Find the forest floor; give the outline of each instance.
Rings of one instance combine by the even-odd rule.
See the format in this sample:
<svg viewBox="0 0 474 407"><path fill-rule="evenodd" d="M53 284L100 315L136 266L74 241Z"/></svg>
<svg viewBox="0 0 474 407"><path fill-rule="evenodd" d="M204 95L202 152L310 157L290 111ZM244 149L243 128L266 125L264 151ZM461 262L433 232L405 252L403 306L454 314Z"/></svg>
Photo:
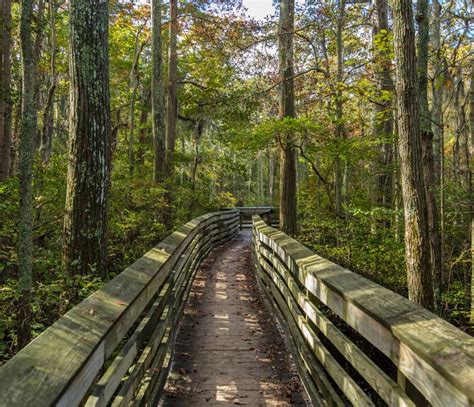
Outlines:
<svg viewBox="0 0 474 407"><path fill-rule="evenodd" d="M255 272L251 262L251 233L242 232L230 242L214 250L202 264L197 273L179 328L175 345L171 370L160 405L169 406L236 405L265 406L270 405L307 405L305 392L275 318L263 298L257 284Z"/></svg>

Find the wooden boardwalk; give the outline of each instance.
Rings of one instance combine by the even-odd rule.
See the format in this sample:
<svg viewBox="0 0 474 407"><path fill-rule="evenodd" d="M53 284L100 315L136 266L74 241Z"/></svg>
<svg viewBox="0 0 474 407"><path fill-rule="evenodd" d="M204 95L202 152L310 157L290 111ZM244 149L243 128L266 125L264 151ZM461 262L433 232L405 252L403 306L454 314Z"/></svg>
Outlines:
<svg viewBox="0 0 474 407"><path fill-rule="evenodd" d="M234 240L214 250L198 270L178 331L171 370L160 405L168 406L250 405L254 406L277 405L306 405L304 390L289 355L289 351L279 331L274 317L263 300L256 281L255 272L250 261L251 239L250 232L241 232Z"/></svg>

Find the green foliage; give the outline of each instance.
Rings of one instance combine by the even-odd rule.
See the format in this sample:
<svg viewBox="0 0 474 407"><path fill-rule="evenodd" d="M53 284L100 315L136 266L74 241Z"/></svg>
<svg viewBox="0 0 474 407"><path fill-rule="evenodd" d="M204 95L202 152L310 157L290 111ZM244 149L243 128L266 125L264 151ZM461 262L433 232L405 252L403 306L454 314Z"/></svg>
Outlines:
<svg viewBox="0 0 474 407"><path fill-rule="evenodd" d="M349 216L347 221L338 218L326 211L318 210L313 199L305 194L299 194L300 215L303 219L300 235L298 239L319 254L347 268L395 291L406 295L406 276L404 264L404 247L403 242L398 241L394 238L392 229L383 226L383 221L391 220L393 216L393 211L383 208L366 209L355 206L348 208Z"/></svg>

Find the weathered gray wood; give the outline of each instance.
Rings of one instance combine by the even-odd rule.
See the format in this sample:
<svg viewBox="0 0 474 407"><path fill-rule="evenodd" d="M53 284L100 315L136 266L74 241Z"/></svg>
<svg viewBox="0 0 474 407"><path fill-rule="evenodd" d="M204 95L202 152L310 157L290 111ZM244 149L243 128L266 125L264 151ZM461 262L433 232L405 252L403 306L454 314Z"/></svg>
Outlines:
<svg viewBox="0 0 474 407"><path fill-rule="evenodd" d="M310 292L391 359L401 371L434 406L468 406L474 403L474 339L428 311L400 296L362 277L318 256L295 240L268 226L256 215L254 221L256 238L271 249L281 260L289 271Z"/></svg>
<svg viewBox="0 0 474 407"><path fill-rule="evenodd" d="M226 223L218 227L212 225L200 232L195 238L187 250L185 254L176 266L176 273L174 277L172 301L172 307L170 311L170 318L168 324L168 328L176 326L177 319L180 315L190 289L194 273L202 260L215 245L222 243L221 241L231 239L237 230L237 222L232 220L231 227ZM164 376L164 366L157 365L157 361L161 361L164 359L155 359L153 366L148 369L147 378L146 380L150 379L152 383L162 383L153 375ZM155 393L155 389L151 388L149 389L147 384L146 389L146 395L150 392ZM123 396L119 394L117 401L123 400ZM131 393L125 400L133 400ZM174 330L172 330L170 335L174 335ZM142 384L142 389L146 388Z"/></svg>
<svg viewBox="0 0 474 407"><path fill-rule="evenodd" d="M270 251L263 247L259 247L259 251L262 256L269 260L286 284L296 303L300 306L306 317L314 323L318 328L372 387L388 405L405 406L414 406L414 404L398 385L340 331L314 304L310 302L307 296L303 293L287 270L277 257L272 255Z"/></svg>
<svg viewBox="0 0 474 407"><path fill-rule="evenodd" d="M217 225L221 229L227 229L228 235L233 233L238 222L238 210L231 210L207 214L190 221L168 237L101 289L66 314L7 363L0 368L0 406L19 406L50 405L61 402L73 406L86 395L105 362L121 342L123 338L140 317L198 233L210 225Z"/></svg>
<svg viewBox="0 0 474 407"><path fill-rule="evenodd" d="M136 396L135 396L132 404L135 406L145 405L145 402L149 399L149 395L154 386L156 381L158 377L157 371L159 372L161 370L166 354L168 350L171 327L168 327L166 330L154 359L149 369L145 373L143 378L139 389Z"/></svg>
<svg viewBox="0 0 474 407"><path fill-rule="evenodd" d="M147 370L150 366L155 356L169 323L170 318L168 313L169 309L169 305L164 312L148 344L143 351L126 380L122 382L122 385L119 390L116 397L112 401L112 406L126 406L133 398L135 392L139 387L141 381Z"/></svg>
<svg viewBox="0 0 474 407"><path fill-rule="evenodd" d="M305 339L308 345L319 361L326 369L340 389L351 402L357 406L374 406L371 401L350 376L340 365L322 343L309 325L281 278L272 268L269 264L260 258L260 265L267 273L273 281L271 288L273 296L278 302L283 313L285 314L287 323L293 319L296 324L297 328Z"/></svg>
<svg viewBox="0 0 474 407"><path fill-rule="evenodd" d="M132 335L98 382L92 389L92 394L87 401L86 406L106 406L119 385L122 378L127 372L139 350L150 333L151 329L154 329L165 307L170 291L170 286L168 282L161 291L157 299L148 312L146 317L142 320Z"/></svg>
<svg viewBox="0 0 474 407"><path fill-rule="evenodd" d="M285 333L288 340L295 364L309 396L314 405L343 406L343 403L326 376L326 374L319 363L309 351L306 346L303 339L300 335L294 336L290 330L289 325L272 294L270 278L261 267L254 249L253 251L253 261L256 268L259 284L279 321L281 326ZM323 395L324 399L322 400L319 392ZM295 324L293 332L297 331Z"/></svg>

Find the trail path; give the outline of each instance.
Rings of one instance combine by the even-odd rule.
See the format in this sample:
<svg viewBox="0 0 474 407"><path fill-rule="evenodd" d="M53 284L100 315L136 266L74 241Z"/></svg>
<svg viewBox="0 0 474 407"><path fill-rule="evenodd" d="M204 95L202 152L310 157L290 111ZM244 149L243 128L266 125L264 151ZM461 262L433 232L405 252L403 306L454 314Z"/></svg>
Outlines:
<svg viewBox="0 0 474 407"><path fill-rule="evenodd" d="M279 331L275 320L261 296L251 262L251 232L240 232L238 236L230 242L214 250L202 264L198 271L180 324L174 351L172 368L161 403L165 406L192 406L237 405L266 406L305 405L304 390L289 357L289 351Z"/></svg>

